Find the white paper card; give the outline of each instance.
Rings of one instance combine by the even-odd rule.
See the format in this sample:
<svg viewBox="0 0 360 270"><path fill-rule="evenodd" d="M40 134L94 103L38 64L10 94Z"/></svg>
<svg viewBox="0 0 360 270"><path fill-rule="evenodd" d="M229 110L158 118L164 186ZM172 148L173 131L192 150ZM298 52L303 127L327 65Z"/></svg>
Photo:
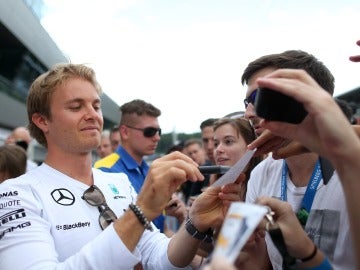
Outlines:
<svg viewBox="0 0 360 270"><path fill-rule="evenodd" d="M248 150L239 161L237 161L235 165L231 167L229 171L228 171L212 184L212 187L217 187L225 185L231 183L235 182L238 177L240 174L245 168L249 161L250 161L256 150L257 149L252 149L254 150Z"/></svg>
<svg viewBox="0 0 360 270"><path fill-rule="evenodd" d="M240 202L233 202L230 207L226 216L217 240L216 243L213 255L213 257L219 256L226 258L229 262L234 263L239 254L241 250L244 246L249 238L268 211L268 207L248 203Z"/></svg>

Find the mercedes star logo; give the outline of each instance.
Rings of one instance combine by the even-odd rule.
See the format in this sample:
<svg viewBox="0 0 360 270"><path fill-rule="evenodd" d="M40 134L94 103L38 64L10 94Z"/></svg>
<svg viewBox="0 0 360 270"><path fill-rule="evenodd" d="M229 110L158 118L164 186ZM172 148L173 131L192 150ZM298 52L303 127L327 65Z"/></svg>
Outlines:
<svg viewBox="0 0 360 270"><path fill-rule="evenodd" d="M55 202L61 205L68 206L74 204L75 200L75 196L68 190L64 188L59 188L61 189L56 189L51 192L51 195Z"/></svg>

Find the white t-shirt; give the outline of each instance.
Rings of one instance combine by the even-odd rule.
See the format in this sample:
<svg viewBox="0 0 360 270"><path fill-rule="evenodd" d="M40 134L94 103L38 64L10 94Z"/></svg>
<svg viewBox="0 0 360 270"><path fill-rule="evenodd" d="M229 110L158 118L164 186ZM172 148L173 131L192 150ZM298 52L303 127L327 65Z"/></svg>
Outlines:
<svg viewBox="0 0 360 270"><path fill-rule="evenodd" d="M27 159L26 171L29 171L39 166L38 165L38 164L33 161L29 159Z"/></svg>
<svg viewBox="0 0 360 270"><path fill-rule="evenodd" d="M344 193L338 176L335 172L328 183L325 186L322 179L319 183L306 225L305 230L314 242L326 255L333 265L334 269L356 269L348 215L346 205ZM260 196L265 196L281 198L281 183L283 160L275 160L271 157L269 157L255 167L251 174L247 188L246 202L253 202ZM292 206L296 213L299 209L307 187L295 187L287 174L287 200ZM267 233L266 239L269 256L274 269L282 269L282 258L271 239Z"/></svg>
<svg viewBox="0 0 360 270"><path fill-rule="evenodd" d="M179 269L172 266L167 257L168 238L157 230L153 232L145 231L133 254L128 250L116 233L111 224L103 232L99 225L99 211L97 207L90 205L81 198L88 186L74 179L67 176L45 164L38 167L15 179L8 180L0 185L0 270L15 269L108 269L132 269L140 260L145 269ZM135 201L137 195L125 174L121 173L106 173L93 168L94 184L98 186L106 197L106 202L118 217L122 215L130 203Z"/></svg>

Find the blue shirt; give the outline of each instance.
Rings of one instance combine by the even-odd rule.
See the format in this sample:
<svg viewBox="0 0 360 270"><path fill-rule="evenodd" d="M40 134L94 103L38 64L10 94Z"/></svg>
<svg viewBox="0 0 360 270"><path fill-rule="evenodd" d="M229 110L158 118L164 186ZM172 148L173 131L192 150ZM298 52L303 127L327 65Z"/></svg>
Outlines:
<svg viewBox="0 0 360 270"><path fill-rule="evenodd" d="M120 145L115 152L96 162L94 167L106 172L117 173L121 172L125 173L128 177L134 188L137 193L139 193L144 182L146 176L148 172L149 168L148 164L143 160L142 161L140 167L131 155ZM152 221L160 231L164 233L164 226L165 216L161 215Z"/></svg>

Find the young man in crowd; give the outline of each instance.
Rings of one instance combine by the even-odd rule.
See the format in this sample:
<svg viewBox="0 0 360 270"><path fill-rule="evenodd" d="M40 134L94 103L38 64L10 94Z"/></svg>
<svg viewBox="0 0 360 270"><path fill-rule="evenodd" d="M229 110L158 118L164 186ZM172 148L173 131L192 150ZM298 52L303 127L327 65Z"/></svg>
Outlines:
<svg viewBox="0 0 360 270"><path fill-rule="evenodd" d="M135 99L120 106L121 116L119 130L121 140L121 144L114 153L107 157L96 162L94 167L106 172L122 172L128 175L129 179L138 194L143 186L144 181L149 169L148 165L144 159L145 156L154 155L161 135L161 130L158 122L158 118L161 114L160 110L151 104L139 99ZM164 232L165 217L162 214L152 221L160 231Z"/></svg>
<svg viewBox="0 0 360 270"><path fill-rule="evenodd" d="M110 140L112 151L113 152L115 152L118 147L121 143L121 139L119 130L118 126L114 126L110 131Z"/></svg>
<svg viewBox="0 0 360 270"><path fill-rule="evenodd" d="M211 164L215 164L214 155L214 129L213 131L214 123L219 119L215 118L209 118L201 122L200 126L202 141L207 157Z"/></svg>
<svg viewBox="0 0 360 270"><path fill-rule="evenodd" d="M263 196L275 197L290 203L297 214L305 230L317 246L325 253L336 269L355 269L354 263L354 257L349 229L349 221L342 187L336 173L325 177L324 171L328 168L321 167L322 159L318 154L309 152L305 154L291 157L281 160L275 160L270 156L253 170L249 181L246 197L246 202L255 202L258 197ZM279 69L285 68L292 69L304 69L330 96L334 90L334 78L326 66L312 55L302 51L291 50L282 53L263 56L249 63L242 76L242 82L247 85L245 104L246 109L245 117L252 121L256 132L259 136L264 130L260 123L261 119L256 115L254 107L255 98L259 90L258 79L266 76ZM274 269L283 269L283 260L277 249L269 238L266 238L268 254Z"/></svg>

